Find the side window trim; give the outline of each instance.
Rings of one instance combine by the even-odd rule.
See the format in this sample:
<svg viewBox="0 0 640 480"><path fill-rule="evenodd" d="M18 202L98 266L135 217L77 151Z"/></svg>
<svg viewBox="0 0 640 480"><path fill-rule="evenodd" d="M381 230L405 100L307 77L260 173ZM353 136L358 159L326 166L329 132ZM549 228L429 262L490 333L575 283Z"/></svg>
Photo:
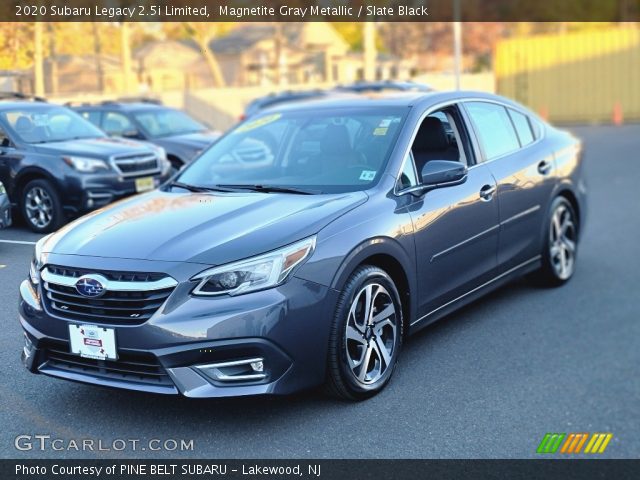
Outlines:
<svg viewBox="0 0 640 480"><path fill-rule="evenodd" d="M415 124L409 141L406 147L400 167L395 173L394 195L398 196L403 194L408 189L397 189L400 182L400 178L404 170L406 159L408 155L412 150L413 144L424 119L435 112L450 107L456 108L460 117L460 121L464 123L465 135L470 142L471 152L474 158L472 163L467 159L469 169L480 163L477 159L481 158L479 154L477 142L474 133L469 127L469 121L463 106L463 100L455 99L432 105L426 108L422 113ZM414 170L417 171L414 160ZM417 180L421 181L420 175Z"/></svg>
<svg viewBox="0 0 640 480"><path fill-rule="evenodd" d="M544 127L542 123L528 113L514 106L508 105L492 99L476 98L471 98L463 100L459 103L460 109L463 113L467 126L473 133L473 141L476 152L477 158L482 160L477 162L468 168L472 168L478 164L492 162L509 156L523 149L526 149L540 142L544 137ZM492 159L487 160L484 150L479 140L475 125L473 123L468 113L466 104L471 102L484 102L499 105L503 107L508 111L510 109L525 116L528 120L534 137L534 141L514 152L508 153ZM516 135L519 141L519 137L516 130Z"/></svg>

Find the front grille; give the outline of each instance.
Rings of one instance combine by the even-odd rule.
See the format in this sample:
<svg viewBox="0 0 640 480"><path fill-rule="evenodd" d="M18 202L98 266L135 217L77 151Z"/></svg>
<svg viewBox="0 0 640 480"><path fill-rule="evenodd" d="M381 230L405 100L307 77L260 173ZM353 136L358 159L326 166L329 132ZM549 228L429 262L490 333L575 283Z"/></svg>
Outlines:
<svg viewBox="0 0 640 480"><path fill-rule="evenodd" d="M124 176L131 177L155 173L159 172L159 165L157 157L155 155L143 154L137 154L135 155L130 155L114 157L113 161L116 167Z"/></svg>
<svg viewBox="0 0 640 480"><path fill-rule="evenodd" d="M95 273L98 273L110 280L118 281L141 282L150 282L167 278L167 275L162 273L144 273L136 272L114 271L101 271L97 272L94 270L75 268L66 267L54 265L48 265L47 268L50 272L59 275L74 278L79 278L84 275Z"/></svg>
<svg viewBox="0 0 640 480"><path fill-rule="evenodd" d="M178 283L166 274L152 273L103 271L92 271L51 265L43 270L42 277L43 296L45 308L54 315L70 320L122 325L140 325L153 316L164 303ZM111 282L102 296L94 298L81 295L75 287L76 279L88 274L99 274Z"/></svg>
<svg viewBox="0 0 640 480"><path fill-rule="evenodd" d="M56 342L45 346L45 366L59 371L82 374L114 381L132 382L158 386L174 387L174 385L166 371L160 364L154 355L146 353L136 353L120 352L118 360L99 360L84 358L69 352L69 346L67 342Z"/></svg>

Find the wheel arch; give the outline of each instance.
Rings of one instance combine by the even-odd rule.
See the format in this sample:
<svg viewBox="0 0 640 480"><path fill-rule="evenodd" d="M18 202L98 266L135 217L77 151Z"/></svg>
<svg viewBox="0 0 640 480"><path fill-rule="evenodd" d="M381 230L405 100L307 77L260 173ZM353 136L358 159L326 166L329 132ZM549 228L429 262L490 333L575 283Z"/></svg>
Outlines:
<svg viewBox="0 0 640 480"><path fill-rule="evenodd" d="M345 258L333 279L331 287L337 290L342 290L350 275L361 265L372 265L384 270L392 279L398 290L402 306L405 336L407 334L410 323L410 319L414 317L417 308L415 294L417 289L415 272L413 266L416 263L411 261L409 256L396 240L385 237L368 240L355 247Z"/></svg>
<svg viewBox="0 0 640 480"><path fill-rule="evenodd" d="M57 181L50 173L45 170L35 167L30 167L20 172L16 179L12 190L12 194L14 198L13 203L19 205L22 201L23 191L26 185L33 180L42 179L52 182L54 188L58 189Z"/></svg>
<svg viewBox="0 0 640 480"><path fill-rule="evenodd" d="M577 218L578 228L578 234L580 234L582 227L582 221L580 205L576 195L570 188L566 187L560 189L555 196L561 196L567 199L573 208Z"/></svg>

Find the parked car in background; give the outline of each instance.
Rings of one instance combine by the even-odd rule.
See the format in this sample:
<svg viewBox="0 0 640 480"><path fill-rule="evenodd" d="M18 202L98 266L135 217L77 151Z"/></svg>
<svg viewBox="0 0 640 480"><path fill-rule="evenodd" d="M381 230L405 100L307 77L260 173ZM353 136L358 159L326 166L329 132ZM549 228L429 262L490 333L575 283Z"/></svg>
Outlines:
<svg viewBox="0 0 640 480"><path fill-rule="evenodd" d="M13 99L6 95L0 102L0 177L14 206L18 206L28 226L35 232L49 232L57 229L69 218L106 205L114 200L136 193L153 189L170 176L171 168L163 148L130 140L109 138L99 129L68 108L40 101L27 101L23 98Z"/></svg>
<svg viewBox="0 0 640 480"><path fill-rule="evenodd" d="M436 91L431 86L410 81L396 81L388 80L386 81L361 81L345 85L341 85L335 88L336 91L344 92L363 93L381 93L394 91L411 92L421 92L426 93Z"/></svg>
<svg viewBox="0 0 640 480"><path fill-rule="evenodd" d="M10 226L12 222L11 209L11 205L3 183L0 181L0 229L5 228Z"/></svg>
<svg viewBox="0 0 640 480"><path fill-rule="evenodd" d="M296 91L290 90L272 93L252 100L247 106L240 118L241 121L253 116L267 108L286 103L307 100L320 99L326 97L331 94L326 90L316 89L314 90L304 90Z"/></svg>
<svg viewBox="0 0 640 480"><path fill-rule="evenodd" d="M21 359L30 372L99 385L200 398L289 393L323 384L329 393L352 401L376 395L390 381L406 336L516 277L531 273L544 285L561 286L573 276L585 215L586 193L580 140L550 125L527 109L502 97L477 92L413 93L401 95L301 102L275 107L235 127L160 189L119 202L37 242L29 275L20 286L19 318L26 336ZM238 152L259 143L262 152L251 162L237 163Z"/></svg>
<svg viewBox="0 0 640 480"><path fill-rule="evenodd" d="M182 111L167 107L155 101L131 99L134 101L107 101L96 104L69 105L78 113L111 136L126 138L149 142L161 147L166 151L167 157L175 169L180 169L213 143L220 136L220 132L214 132Z"/></svg>

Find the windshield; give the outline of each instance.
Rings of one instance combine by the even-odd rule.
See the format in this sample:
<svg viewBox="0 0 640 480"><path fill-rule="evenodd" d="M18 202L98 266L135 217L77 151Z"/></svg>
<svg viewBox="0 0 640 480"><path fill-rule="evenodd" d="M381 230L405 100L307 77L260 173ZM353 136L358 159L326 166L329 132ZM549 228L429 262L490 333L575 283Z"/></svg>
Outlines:
<svg viewBox="0 0 640 480"><path fill-rule="evenodd" d="M144 131L150 138L155 138L206 131L206 127L182 112L169 109L151 109L134 113L133 115Z"/></svg>
<svg viewBox="0 0 640 480"><path fill-rule="evenodd" d="M287 112L266 114L243 123L222 138L183 171L179 178L180 183L203 187L255 185L288 187L331 193L364 190L378 180L383 171L407 112L409 108L348 108L325 110Z"/></svg>
<svg viewBox="0 0 640 480"><path fill-rule="evenodd" d="M103 132L76 113L64 107L49 105L43 105L36 107L32 106L21 109L6 110L0 114L19 139L27 143L43 143L85 138L97 138L106 137Z"/></svg>

